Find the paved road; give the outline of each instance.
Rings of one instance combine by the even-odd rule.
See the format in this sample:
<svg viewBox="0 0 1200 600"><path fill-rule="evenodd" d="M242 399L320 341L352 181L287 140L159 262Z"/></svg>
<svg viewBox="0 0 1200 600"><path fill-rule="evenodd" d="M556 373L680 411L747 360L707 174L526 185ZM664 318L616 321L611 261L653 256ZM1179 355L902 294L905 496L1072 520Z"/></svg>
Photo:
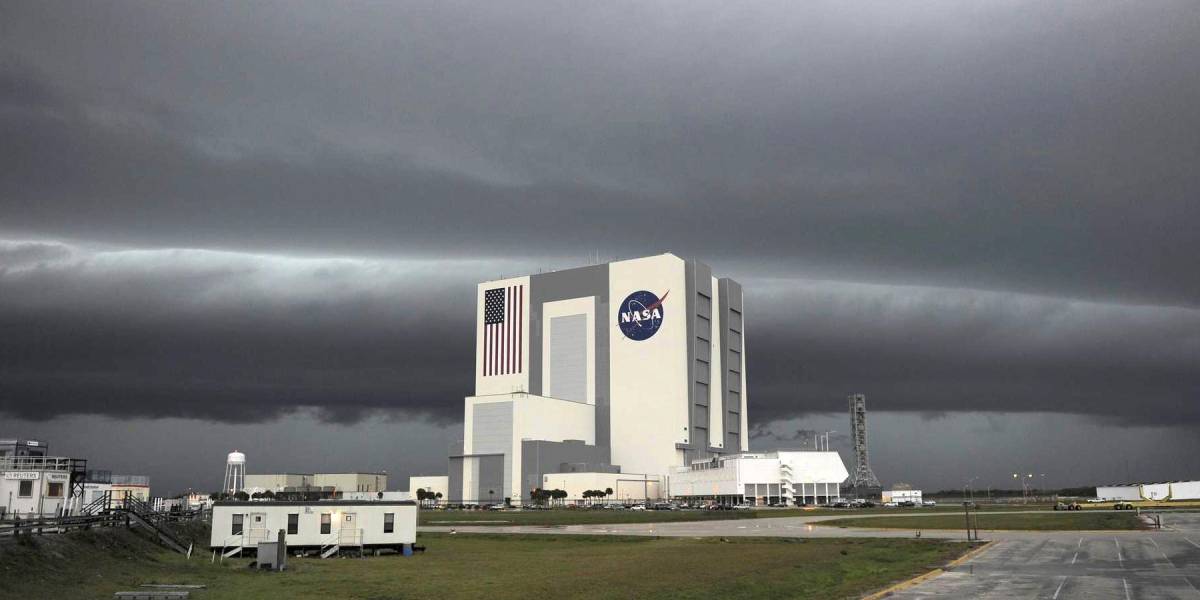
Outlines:
<svg viewBox="0 0 1200 600"><path fill-rule="evenodd" d="M1128 533L1117 535L1097 533L1077 534L1058 532L1036 536L1017 536L1001 540L966 562L947 569L946 573L893 595L897 599L952 598L1033 598L1057 600L1084 599L1136 600L1141 599L1200 599L1200 514L1164 514L1164 530Z"/></svg>
<svg viewBox="0 0 1200 600"><path fill-rule="evenodd" d="M891 597L899 599L936 598L1001 598L1154 600L1178 598L1200 600L1200 513L1163 513L1163 531L1065 532L1009 531L980 531L982 538L996 542L982 553L917 586L898 592ZM916 531L819 526L819 522L840 516L821 516L744 520L638 524L582 525L548 527L524 526L457 526L459 532L684 536L871 537L914 537ZM965 539L961 531L921 531L923 538ZM422 527L420 531L448 531L450 527Z"/></svg>

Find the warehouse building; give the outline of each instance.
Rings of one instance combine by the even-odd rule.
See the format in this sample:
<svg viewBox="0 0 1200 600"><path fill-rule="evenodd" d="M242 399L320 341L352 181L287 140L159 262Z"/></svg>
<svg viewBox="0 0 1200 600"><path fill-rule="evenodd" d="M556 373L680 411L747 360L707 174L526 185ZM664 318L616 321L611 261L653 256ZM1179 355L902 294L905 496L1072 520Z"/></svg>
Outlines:
<svg viewBox="0 0 1200 600"><path fill-rule="evenodd" d="M1149 483L1115 484L1096 487L1096 499L1101 500L1140 501L1142 500L1157 501L1188 500L1200 500L1200 481L1176 481Z"/></svg>
<svg viewBox="0 0 1200 600"><path fill-rule="evenodd" d="M347 473L291 473L269 474L246 474L244 491L249 494L268 492L275 494L283 492L309 492L318 493L326 497L335 498L346 492L381 492L387 490L387 474L383 472L351 472Z"/></svg>
<svg viewBox="0 0 1200 600"><path fill-rule="evenodd" d="M449 498L449 480L448 476L442 475L426 476L410 476L408 491L413 499L417 499L418 490L422 490L426 493L432 495L442 494L439 498L443 500Z"/></svg>
<svg viewBox="0 0 1200 600"><path fill-rule="evenodd" d="M452 503L483 503L490 498L522 501L566 465L577 465L573 472L636 473L646 481L667 481L677 467L748 449L743 294L737 281L714 277L708 265L664 253L655 256L486 282L476 287L475 395L465 398L462 451L449 457L448 496Z"/></svg>
<svg viewBox="0 0 1200 600"><path fill-rule="evenodd" d="M749 504L764 505L782 503L793 505L830 503L840 499L840 484L849 475L837 452L793 451L780 451L764 453L745 453L726 456L718 456L677 469L670 480L670 495L674 498L723 504Z"/></svg>
<svg viewBox="0 0 1200 600"><path fill-rule="evenodd" d="M114 502L121 502L128 498L143 502L149 502L151 498L150 489L150 477L141 475L122 475L112 474L110 482L111 497Z"/></svg>

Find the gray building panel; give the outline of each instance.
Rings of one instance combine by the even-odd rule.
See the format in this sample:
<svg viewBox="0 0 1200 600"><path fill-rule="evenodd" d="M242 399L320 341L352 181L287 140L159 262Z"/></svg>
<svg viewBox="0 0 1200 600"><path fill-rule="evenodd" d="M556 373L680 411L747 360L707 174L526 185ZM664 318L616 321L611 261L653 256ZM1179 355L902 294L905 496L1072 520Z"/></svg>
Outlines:
<svg viewBox="0 0 1200 600"><path fill-rule="evenodd" d="M735 452L740 448L741 426L741 373L743 368L742 344L743 310L741 285L731 279L723 278L718 280L719 305L721 312L721 324L719 349L722 353L723 360L721 378L721 392L724 396L725 416L725 427L722 433L725 437L725 447L728 452Z"/></svg>
<svg viewBox="0 0 1200 600"><path fill-rule="evenodd" d="M513 436L513 405L511 401L477 404L474 408L474 413L472 429L472 454L503 454L501 469L501 476L511 472L512 464L511 452ZM512 491L505 489L497 492L503 494L508 494ZM509 481L506 477L500 482Z"/></svg>
<svg viewBox="0 0 1200 600"><path fill-rule="evenodd" d="M503 498L511 496L505 491L506 471L505 466L509 455L499 455L479 456L477 460L478 466L476 498L476 502L503 502Z"/></svg>
<svg viewBox="0 0 1200 600"><path fill-rule="evenodd" d="M608 451L610 438L609 363L609 324L612 317L609 313L611 303L609 297L609 266L604 264L547 273L530 275L529 362L529 393L537 395L549 395L547 390L542 389L542 303L591 296L595 298L595 379L596 445Z"/></svg>
<svg viewBox="0 0 1200 600"><path fill-rule="evenodd" d="M460 456L450 456L448 462L448 495L447 502L453 504L462 503L464 498L463 481L463 458Z"/></svg>
<svg viewBox="0 0 1200 600"><path fill-rule="evenodd" d="M691 378L688 388L688 442L676 446L685 450L685 462L707 458L716 450L709 446L713 433L709 431L708 414L710 399L708 392L711 378L709 373L714 344L711 332L711 323L714 300L712 296L712 272L710 266L695 260L685 261L687 348L687 361L694 367L690 370Z"/></svg>
<svg viewBox="0 0 1200 600"><path fill-rule="evenodd" d="M583 402L587 402L587 315L577 314L550 318L550 397Z"/></svg>

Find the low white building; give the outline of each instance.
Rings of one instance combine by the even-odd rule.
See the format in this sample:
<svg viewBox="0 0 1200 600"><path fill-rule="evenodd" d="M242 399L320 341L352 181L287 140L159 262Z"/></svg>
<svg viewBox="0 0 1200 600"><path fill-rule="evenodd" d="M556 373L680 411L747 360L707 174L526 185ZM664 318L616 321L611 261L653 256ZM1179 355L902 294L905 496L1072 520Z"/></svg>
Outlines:
<svg viewBox="0 0 1200 600"><path fill-rule="evenodd" d="M340 500L365 501L400 501L415 500L408 491L380 491L378 492L344 492L341 497Z"/></svg>
<svg viewBox="0 0 1200 600"><path fill-rule="evenodd" d="M882 493L882 502L886 503L893 502L897 503L910 502L920 505L923 501L921 490L884 490Z"/></svg>
<svg viewBox="0 0 1200 600"><path fill-rule="evenodd" d="M695 462L688 466L676 470L670 479L670 496L675 498L712 501L725 504L768 504L780 502L790 504L822 504L838 500L840 496L840 485L849 475L837 452L779 451L764 453L748 453L715 457L710 460Z"/></svg>
<svg viewBox="0 0 1200 600"><path fill-rule="evenodd" d="M442 494L442 499L447 499L449 496L449 477L445 475L438 476L411 476L409 479L409 485L408 490L413 499L417 499L417 490L420 489L431 494Z"/></svg>
<svg viewBox="0 0 1200 600"><path fill-rule="evenodd" d="M593 500L584 496L584 492L589 490L598 491L612 490L612 494L596 500L617 503L643 503L664 498L665 488L661 477L653 475L603 472L567 472L563 473L549 473L543 476L542 490L560 489L567 493L567 502L576 503L587 503Z"/></svg>
<svg viewBox="0 0 1200 600"><path fill-rule="evenodd" d="M334 548L397 549L416 543L417 507L413 501L357 501L333 500L309 502L268 501L264 502L220 501L213 503L210 547L227 555L242 549L249 549L264 541L275 541L280 530L284 531L289 548L327 551Z"/></svg>
<svg viewBox="0 0 1200 600"><path fill-rule="evenodd" d="M1175 481L1167 482L1119 484L1104 486L1097 486L1096 491L1097 500L1143 501L1200 500L1200 481Z"/></svg>
<svg viewBox="0 0 1200 600"><path fill-rule="evenodd" d="M72 477L81 483L84 476L83 461L62 457L36 456L10 456L0 457L0 511L4 518L26 518L57 515L69 512Z"/></svg>

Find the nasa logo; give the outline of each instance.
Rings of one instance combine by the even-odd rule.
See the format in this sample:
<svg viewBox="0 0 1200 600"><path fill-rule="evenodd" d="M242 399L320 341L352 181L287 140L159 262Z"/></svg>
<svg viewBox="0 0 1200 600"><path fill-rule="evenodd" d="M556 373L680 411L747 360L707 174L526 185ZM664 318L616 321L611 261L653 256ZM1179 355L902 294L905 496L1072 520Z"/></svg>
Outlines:
<svg viewBox="0 0 1200 600"><path fill-rule="evenodd" d="M664 310L663 303L669 294L669 290L660 298L652 292L641 290L628 295L618 308L617 319L618 325L625 336L633 341L642 341L650 338L660 329L664 316Z"/></svg>

